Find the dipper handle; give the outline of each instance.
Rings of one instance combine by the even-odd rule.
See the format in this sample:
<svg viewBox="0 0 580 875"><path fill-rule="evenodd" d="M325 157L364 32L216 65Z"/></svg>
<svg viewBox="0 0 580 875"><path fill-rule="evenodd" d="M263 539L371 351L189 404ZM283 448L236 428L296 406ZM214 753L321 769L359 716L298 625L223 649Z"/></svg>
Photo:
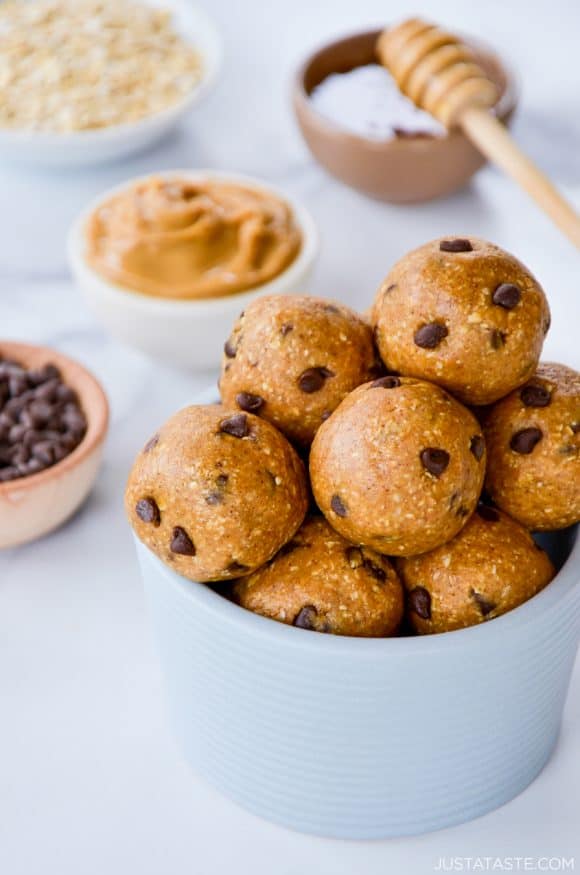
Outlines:
<svg viewBox="0 0 580 875"><path fill-rule="evenodd" d="M482 153L506 172L528 193L576 247L580 248L580 217L576 211L535 164L520 150L504 126L490 111L499 98L497 86L489 78L478 62L471 50L452 34L419 19L410 19L381 33L377 42L377 54L380 61L392 74L399 88L417 105L431 114L449 128L460 127Z"/></svg>

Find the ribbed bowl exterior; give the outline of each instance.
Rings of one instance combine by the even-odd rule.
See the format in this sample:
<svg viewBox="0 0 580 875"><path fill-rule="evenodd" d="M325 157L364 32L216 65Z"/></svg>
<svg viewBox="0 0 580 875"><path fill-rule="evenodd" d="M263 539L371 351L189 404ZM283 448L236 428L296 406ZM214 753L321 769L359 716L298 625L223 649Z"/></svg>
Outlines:
<svg viewBox="0 0 580 875"><path fill-rule="evenodd" d="M253 813L300 831L343 838L378 838L417 834L469 820L503 804L523 790L538 775L555 745L580 634L580 540L571 532L572 552L551 586L522 607L496 620L461 632L418 638L364 640L324 635L285 626L244 611L208 587L187 582L170 571L139 543L138 552L166 683L172 725L189 764L220 790Z"/></svg>

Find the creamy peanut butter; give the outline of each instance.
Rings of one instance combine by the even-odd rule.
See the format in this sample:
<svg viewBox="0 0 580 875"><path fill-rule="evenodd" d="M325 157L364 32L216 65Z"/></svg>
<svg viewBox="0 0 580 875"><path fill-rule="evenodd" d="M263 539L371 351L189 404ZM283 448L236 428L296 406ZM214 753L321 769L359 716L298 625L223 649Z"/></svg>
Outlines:
<svg viewBox="0 0 580 875"><path fill-rule="evenodd" d="M116 195L92 212L86 227L86 259L96 272L111 282L149 296L178 299L198 299L219 297L254 288L278 276L296 258L301 246L301 234L288 204L274 194L231 182L208 180L199 182L150 178Z"/></svg>

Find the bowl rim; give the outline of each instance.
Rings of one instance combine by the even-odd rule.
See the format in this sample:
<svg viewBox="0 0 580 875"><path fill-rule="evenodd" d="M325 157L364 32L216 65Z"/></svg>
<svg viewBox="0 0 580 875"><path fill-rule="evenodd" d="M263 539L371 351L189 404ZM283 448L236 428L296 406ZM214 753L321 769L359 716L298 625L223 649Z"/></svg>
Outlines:
<svg viewBox="0 0 580 875"><path fill-rule="evenodd" d="M53 363L61 370L64 382L68 385L67 375L73 372L83 384L83 389L76 389L81 406L87 417L87 432L77 447L62 460L38 473L14 479L0 484L0 499L5 495L14 491L31 490L46 483L55 477L60 477L67 474L83 462L103 443L108 429L109 419L109 403L102 385L90 371L76 360L50 347L24 342L0 339L0 355L15 358L21 357L26 366L28 356L32 353L46 356L46 363ZM89 386L96 402L88 416L83 405L84 386Z"/></svg>
<svg viewBox="0 0 580 875"><path fill-rule="evenodd" d="M202 63L200 79L188 93L175 103L163 109L133 121L105 126L68 132L49 131L26 128L0 128L0 150L4 145L14 147L24 143L46 148L91 145L104 145L159 125L166 126L183 115L208 92L215 82L223 63L223 40L215 23L201 7L184 3L180 0L139 0L147 5L161 9L168 8L172 15L183 17L183 22L175 29L185 42L198 51Z"/></svg>
<svg viewBox="0 0 580 875"><path fill-rule="evenodd" d="M319 653L336 654L375 659L381 657L392 659L403 658L412 654L425 654L457 647L473 646L477 648L488 648L495 641L504 640L556 606L575 587L580 585L580 524L571 528L572 547L569 555L559 571L546 587L526 602L493 620L450 632L404 637L368 638L318 634L259 615L236 604L211 587L220 585L193 582L171 570L146 546L132 533L141 563L148 562L153 565L154 573L184 605L184 609L191 611L200 610L242 635L273 639L281 646L308 648Z"/></svg>
<svg viewBox="0 0 580 875"><path fill-rule="evenodd" d="M300 281L303 275L312 265L319 251L320 243L319 231L311 214L301 202L276 185L245 174L205 168L164 170L133 177L101 193L86 204L74 220L68 232L66 246L69 264L73 274L83 282L88 280L102 292L122 299L125 305L153 315L169 314L179 316L230 313L234 301L236 310L258 294L283 294L286 289ZM211 180L236 183L257 190L274 194L288 204L302 235L302 244L298 253L290 264L278 275L264 283L242 291L214 298L186 299L159 298L141 293L111 282L102 276L87 263L84 254L84 228L91 214L114 195L130 190L136 184L159 178L170 180L177 179L195 182L206 180Z"/></svg>
<svg viewBox="0 0 580 875"><path fill-rule="evenodd" d="M319 55L335 46L365 37L378 37L385 27L379 27L344 33L316 46L305 55L295 70L292 89L295 111L307 115L311 123L327 136L332 137L345 143L350 142L375 150L420 148L425 149L435 144L440 145L466 137L460 129L450 129L444 136L396 138L381 140L374 140L348 130L318 111L315 107L305 87L305 77L307 70ZM506 83L504 91L492 111L502 120L509 116L515 109L519 101L520 91L520 80L514 70L492 46L484 40L468 35L459 34L465 43L493 58L505 76Z"/></svg>

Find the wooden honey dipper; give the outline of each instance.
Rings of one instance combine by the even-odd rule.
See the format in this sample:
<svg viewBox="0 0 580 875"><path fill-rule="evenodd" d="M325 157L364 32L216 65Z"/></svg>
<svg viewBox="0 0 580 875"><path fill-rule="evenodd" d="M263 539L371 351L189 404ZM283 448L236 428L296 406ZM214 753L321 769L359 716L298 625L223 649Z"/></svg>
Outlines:
<svg viewBox="0 0 580 875"><path fill-rule="evenodd" d="M382 32L377 41L376 52L381 64L389 70L401 91L418 106L428 112L448 128L460 127L481 152L516 180L551 218L576 246L580 249L580 218L574 209L540 170L518 147L504 126L490 110L497 102L500 92L479 64L473 52L456 37L440 28L419 19L410 19Z"/></svg>

